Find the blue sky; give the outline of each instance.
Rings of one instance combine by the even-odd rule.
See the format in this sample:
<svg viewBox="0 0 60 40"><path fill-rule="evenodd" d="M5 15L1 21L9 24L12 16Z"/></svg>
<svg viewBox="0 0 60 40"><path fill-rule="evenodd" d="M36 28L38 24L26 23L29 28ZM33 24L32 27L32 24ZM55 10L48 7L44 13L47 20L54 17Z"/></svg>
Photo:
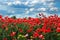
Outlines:
<svg viewBox="0 0 60 40"><path fill-rule="evenodd" d="M46 15L47 16L51 15L52 14L58 14L60 16L59 12L60 14L60 0L0 0L0 15L12 17L10 16L16 16L17 18L28 17L36 17L36 15L39 15L37 14L42 13Z"/></svg>

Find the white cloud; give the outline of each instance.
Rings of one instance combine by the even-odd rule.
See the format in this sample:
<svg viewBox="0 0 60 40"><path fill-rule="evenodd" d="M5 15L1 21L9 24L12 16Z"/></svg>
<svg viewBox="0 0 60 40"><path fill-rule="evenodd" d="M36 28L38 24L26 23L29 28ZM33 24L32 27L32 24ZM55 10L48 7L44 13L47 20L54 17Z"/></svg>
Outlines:
<svg viewBox="0 0 60 40"><path fill-rule="evenodd" d="M58 8L56 7L52 7L51 6L50 11L58 11Z"/></svg>
<svg viewBox="0 0 60 40"><path fill-rule="evenodd" d="M34 10L34 8L30 8L28 11L28 9L24 9L26 10L25 14L29 14L30 12Z"/></svg>
<svg viewBox="0 0 60 40"><path fill-rule="evenodd" d="M55 0L46 0L49 1L53 2Z"/></svg>
<svg viewBox="0 0 60 40"><path fill-rule="evenodd" d="M46 11L46 8L39 8L36 10L41 11Z"/></svg>
<svg viewBox="0 0 60 40"><path fill-rule="evenodd" d="M21 1L15 0L17 1L10 2L6 2L8 6L13 5L11 4L18 5L16 4L21 4Z"/></svg>
<svg viewBox="0 0 60 40"><path fill-rule="evenodd" d="M34 4L39 2L39 0L35 0L31 1L31 4Z"/></svg>
<svg viewBox="0 0 60 40"><path fill-rule="evenodd" d="M39 0L43 3L47 1L45 0Z"/></svg>
<svg viewBox="0 0 60 40"><path fill-rule="evenodd" d="M47 5L49 8L54 6L54 3L53 2L49 2L51 3L47 3L49 4Z"/></svg>
<svg viewBox="0 0 60 40"><path fill-rule="evenodd" d="M7 2L7 3L9 6L12 5L12 2Z"/></svg>
<svg viewBox="0 0 60 40"><path fill-rule="evenodd" d="M35 8L30 8L29 12L30 11L33 11L34 9Z"/></svg>
<svg viewBox="0 0 60 40"><path fill-rule="evenodd" d="M29 1L25 1L27 2L24 2L24 5L28 5Z"/></svg>
<svg viewBox="0 0 60 40"><path fill-rule="evenodd" d="M17 0L12 3L16 5L18 4L22 4L20 3L22 2Z"/></svg>
<svg viewBox="0 0 60 40"><path fill-rule="evenodd" d="M45 3L47 1L45 0L32 0L34 1L31 0L30 3L31 4L33 5L34 3L34 5L38 3Z"/></svg>

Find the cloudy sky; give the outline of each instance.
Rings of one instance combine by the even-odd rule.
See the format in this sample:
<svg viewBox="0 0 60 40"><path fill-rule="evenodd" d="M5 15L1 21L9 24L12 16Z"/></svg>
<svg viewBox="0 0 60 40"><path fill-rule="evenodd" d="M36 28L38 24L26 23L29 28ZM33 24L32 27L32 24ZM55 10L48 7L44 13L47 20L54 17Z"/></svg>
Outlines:
<svg viewBox="0 0 60 40"><path fill-rule="evenodd" d="M10 16L16 16L17 18L22 17L36 17L36 15L39 15L37 14L42 13L48 16L48 15L52 14L56 14L60 15L59 12L60 14L60 0L0 0L0 15L12 17Z"/></svg>

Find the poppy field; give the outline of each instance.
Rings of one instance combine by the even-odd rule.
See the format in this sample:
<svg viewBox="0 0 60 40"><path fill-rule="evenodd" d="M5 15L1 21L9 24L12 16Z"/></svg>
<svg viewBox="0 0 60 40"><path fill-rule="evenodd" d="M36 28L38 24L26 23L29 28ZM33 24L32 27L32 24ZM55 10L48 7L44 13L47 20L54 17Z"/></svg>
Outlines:
<svg viewBox="0 0 60 40"><path fill-rule="evenodd" d="M30 17L26 18L13 18L6 16L7 17L2 17L2 15L0 15L0 40L60 40L60 17L57 15L51 15L47 17L43 15L40 14L38 15L43 17L35 18Z"/></svg>

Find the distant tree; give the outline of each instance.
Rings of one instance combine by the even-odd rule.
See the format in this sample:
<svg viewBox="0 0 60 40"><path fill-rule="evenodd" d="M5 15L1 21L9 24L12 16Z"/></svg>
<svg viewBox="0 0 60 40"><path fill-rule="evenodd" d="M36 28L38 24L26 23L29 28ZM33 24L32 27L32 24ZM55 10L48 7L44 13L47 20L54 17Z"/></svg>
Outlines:
<svg viewBox="0 0 60 40"><path fill-rule="evenodd" d="M16 16L12 16L11 18L16 19Z"/></svg>

